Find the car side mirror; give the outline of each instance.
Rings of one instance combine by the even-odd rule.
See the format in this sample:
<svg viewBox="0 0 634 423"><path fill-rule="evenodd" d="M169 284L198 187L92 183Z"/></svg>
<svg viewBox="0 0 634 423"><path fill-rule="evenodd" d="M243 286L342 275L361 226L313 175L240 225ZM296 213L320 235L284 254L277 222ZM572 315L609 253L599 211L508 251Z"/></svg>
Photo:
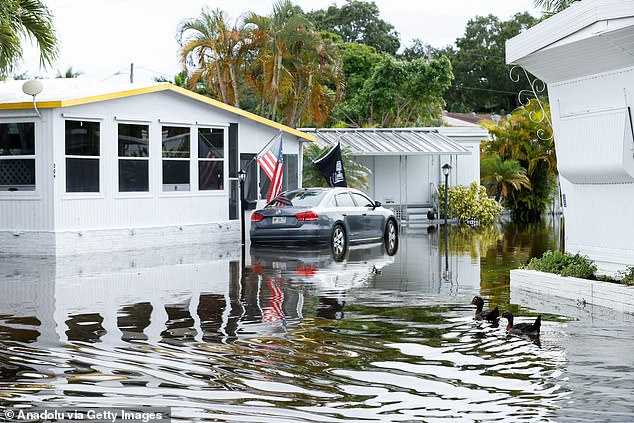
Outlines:
<svg viewBox="0 0 634 423"><path fill-rule="evenodd" d="M382 203L379 201L375 201L374 206L374 208L377 208L382 206Z"/></svg>

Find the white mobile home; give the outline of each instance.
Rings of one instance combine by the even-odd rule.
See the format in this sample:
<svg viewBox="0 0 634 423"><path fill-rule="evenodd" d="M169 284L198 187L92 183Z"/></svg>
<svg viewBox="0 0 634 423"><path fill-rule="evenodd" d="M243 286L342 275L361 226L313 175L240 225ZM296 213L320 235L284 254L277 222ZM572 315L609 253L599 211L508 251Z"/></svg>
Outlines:
<svg viewBox="0 0 634 423"><path fill-rule="evenodd" d="M23 81L0 82L0 253L57 254L122 249L179 243L240 240L240 213L238 170L246 169L245 195L251 204L258 199L258 185L262 177L253 158L272 141L283 135L283 150L286 160L284 188L301 186L301 141L315 140L309 135L170 84L113 85L77 79L41 80L43 90L34 97L22 93Z"/></svg>
<svg viewBox="0 0 634 423"><path fill-rule="evenodd" d="M632 107L634 100L634 3L630 0L583 0L508 41L506 51L508 63L516 64L545 81L548 87L566 225L566 250L573 253L579 252L598 262L600 270L612 272L627 265L634 265L634 225L631 218L634 205L634 148Z"/></svg>

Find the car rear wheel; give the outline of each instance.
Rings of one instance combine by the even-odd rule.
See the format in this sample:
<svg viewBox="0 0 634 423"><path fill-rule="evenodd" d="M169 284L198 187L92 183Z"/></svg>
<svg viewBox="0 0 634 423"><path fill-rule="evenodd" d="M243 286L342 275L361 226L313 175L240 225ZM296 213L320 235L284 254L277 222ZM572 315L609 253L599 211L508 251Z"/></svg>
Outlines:
<svg viewBox="0 0 634 423"><path fill-rule="evenodd" d="M332 234L331 241L331 245L335 259L340 260L344 255L346 251L347 245L347 241L345 231L342 225L338 224L334 227Z"/></svg>
<svg viewBox="0 0 634 423"><path fill-rule="evenodd" d="M388 255L392 255L395 254L398 246L398 231L397 226L394 220L388 220L386 225L384 237L385 245Z"/></svg>

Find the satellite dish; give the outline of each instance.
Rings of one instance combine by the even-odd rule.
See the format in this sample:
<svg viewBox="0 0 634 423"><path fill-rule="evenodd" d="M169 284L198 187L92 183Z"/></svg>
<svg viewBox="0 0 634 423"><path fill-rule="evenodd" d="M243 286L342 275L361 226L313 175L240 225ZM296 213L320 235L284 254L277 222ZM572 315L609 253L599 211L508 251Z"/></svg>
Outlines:
<svg viewBox="0 0 634 423"><path fill-rule="evenodd" d="M24 93L28 95L35 96L42 92L43 88L44 88L42 82L38 80L31 80L26 82L22 85L22 89Z"/></svg>

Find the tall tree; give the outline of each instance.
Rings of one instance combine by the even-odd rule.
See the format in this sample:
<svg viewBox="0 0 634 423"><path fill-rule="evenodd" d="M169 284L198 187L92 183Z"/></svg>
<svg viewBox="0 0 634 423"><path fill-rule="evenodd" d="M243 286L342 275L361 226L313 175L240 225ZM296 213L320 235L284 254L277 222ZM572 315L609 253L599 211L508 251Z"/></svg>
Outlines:
<svg viewBox="0 0 634 423"><path fill-rule="evenodd" d="M39 0L0 0L0 80L13 71L18 62L22 59L23 48L22 43L25 39L35 40L40 52L40 65L44 67L51 65L58 55L58 42L53 25L53 19L51 11Z"/></svg>
<svg viewBox="0 0 634 423"><path fill-rule="evenodd" d="M302 122L323 126L330 116L332 109L342 97L344 86L340 52L335 42L315 31L312 25L305 17L299 8L295 6L288 0L281 0L274 4L272 13L264 16L251 13L244 19L250 30L254 46L257 50L248 73L250 83L254 86L261 99L260 114L270 119L279 121L293 127Z"/></svg>
<svg viewBox="0 0 634 423"><path fill-rule="evenodd" d="M376 126L380 127L391 126L397 127L406 126L423 126L430 125L439 114L444 104L442 96L451 83L453 76L449 60L444 56L433 60L418 59L411 61L400 60L388 55L384 55L382 60L374 67L371 75L364 83L359 93L348 101L342 111L348 119L348 124L355 126Z"/></svg>
<svg viewBox="0 0 634 423"><path fill-rule="evenodd" d="M292 127L297 127L305 116L304 122L314 123L318 126L324 126L335 104L342 98L344 90L344 80L341 57L338 46L327 38L323 38L318 34L314 32L314 39L308 44L296 44L293 49L290 62L293 71L292 86L283 102L283 106L285 113L285 122Z"/></svg>
<svg viewBox="0 0 634 423"><path fill-rule="evenodd" d="M317 29L332 32L341 36L344 42L351 42L363 44L374 47L379 52L395 55L400 46L399 35L391 24L381 19L378 7L373 1L367 2L355 0L347 0L346 4L340 7L333 5L324 10L316 10L306 13L306 17L315 25Z"/></svg>
<svg viewBox="0 0 634 423"><path fill-rule="evenodd" d="M483 143L482 150L485 157L498 157L502 160L517 160L522 168L526 169L526 175L530 182L530 188L524 187L511 189L512 194L508 196L506 204L511 210L513 218L522 221L532 221L539 220L547 206L551 201L557 177L555 148L549 117L549 108L533 99L527 106L516 109L509 119L503 120L497 124L490 122L484 124L492 136L492 140Z"/></svg>
<svg viewBox="0 0 634 423"><path fill-rule="evenodd" d="M291 52L296 45L309 44L314 39L312 33L307 29L312 26L289 0L280 0L273 5L273 12L269 15L260 15L253 13L248 14L244 22L250 26L254 41L258 49L255 66L260 74L255 74L258 78L260 95L262 100L262 114L270 119L275 120L278 109L278 105L285 89L283 75L288 73L287 63L291 56ZM268 106L268 110L264 109Z"/></svg>
<svg viewBox="0 0 634 423"><path fill-rule="evenodd" d="M492 15L484 17L478 16L467 23L464 36L456 40L456 49L449 48L444 51L450 57L455 78L454 84L447 92L445 99L449 110L459 112L480 112L506 114L520 106L517 95L520 90L529 88L528 81L514 82L509 76L510 67L505 63L505 42L536 23L536 18L525 12L516 14L509 21L502 21Z"/></svg>
<svg viewBox="0 0 634 423"><path fill-rule="evenodd" d="M240 83L241 67L247 53L251 46L244 28L238 21L232 26L227 25L225 13L218 9L210 11L204 7L199 17L182 21L179 25L177 31L177 38L181 46L181 62L186 70L189 66L194 68L190 80L189 78L190 88L195 90L202 78L208 88L216 91L220 100L225 103L240 107Z"/></svg>

